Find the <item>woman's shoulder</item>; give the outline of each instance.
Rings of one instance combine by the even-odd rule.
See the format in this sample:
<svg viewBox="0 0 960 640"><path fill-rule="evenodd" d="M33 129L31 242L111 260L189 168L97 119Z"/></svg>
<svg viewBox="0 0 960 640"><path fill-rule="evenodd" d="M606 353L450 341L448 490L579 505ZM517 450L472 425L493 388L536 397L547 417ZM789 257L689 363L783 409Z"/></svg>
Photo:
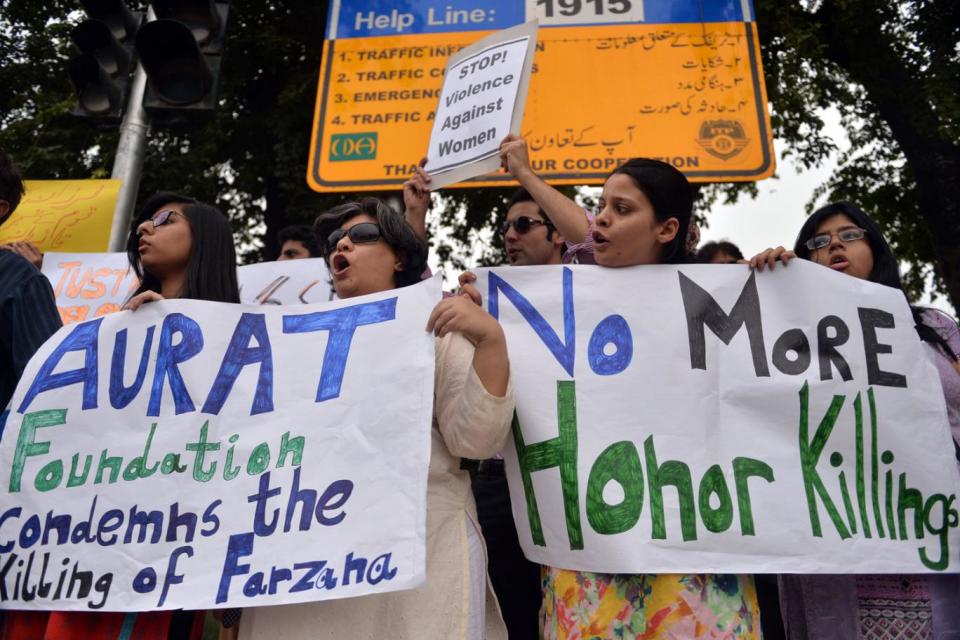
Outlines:
<svg viewBox="0 0 960 640"><path fill-rule="evenodd" d="M960 331L957 320L942 310L930 307L921 307L920 316L924 324L942 332L953 333Z"/></svg>

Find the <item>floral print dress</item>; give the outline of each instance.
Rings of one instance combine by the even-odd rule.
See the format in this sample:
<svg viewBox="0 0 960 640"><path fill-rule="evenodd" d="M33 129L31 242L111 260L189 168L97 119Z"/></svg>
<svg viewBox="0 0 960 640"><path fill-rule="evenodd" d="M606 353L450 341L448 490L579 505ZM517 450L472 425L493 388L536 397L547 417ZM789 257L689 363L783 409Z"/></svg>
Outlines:
<svg viewBox="0 0 960 640"><path fill-rule="evenodd" d="M647 574L629 575L601 574L543 567L542 572L544 599L541 611L542 637L546 640L681 640L732 639L759 640L761 636L757 598L752 577L722 574L712 575Z"/></svg>

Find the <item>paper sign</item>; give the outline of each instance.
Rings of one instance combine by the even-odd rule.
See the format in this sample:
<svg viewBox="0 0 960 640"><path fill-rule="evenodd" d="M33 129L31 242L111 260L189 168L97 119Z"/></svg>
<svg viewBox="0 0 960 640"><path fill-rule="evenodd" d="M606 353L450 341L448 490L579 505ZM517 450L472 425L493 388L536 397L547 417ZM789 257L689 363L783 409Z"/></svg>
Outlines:
<svg viewBox="0 0 960 640"><path fill-rule="evenodd" d="M267 262L238 267L238 279L240 288L241 302L248 304L309 304L331 300L333 296L329 271L325 262L322 258L304 259Z"/></svg>
<svg viewBox="0 0 960 640"><path fill-rule="evenodd" d="M0 606L10 609L133 611L259 606L347 597L418 587L424 580L426 489L433 401L434 337L422 329L441 292L438 278L417 285L345 301L290 307L239 305L182 300L163 301L62 328L32 358L12 399L0 448Z"/></svg>
<svg viewBox="0 0 960 640"><path fill-rule="evenodd" d="M57 307L64 325L95 318L118 311L138 286L139 282L129 264L127 256L125 252L105 253L68 253L46 252L43 259L42 272L50 281L53 288Z"/></svg>
<svg viewBox="0 0 960 640"><path fill-rule="evenodd" d="M37 245L41 251L78 252L100 252L107 251L115 204L120 184L120 180L60 180L40 181L26 180L25 185L26 193L15 212L0 228L0 244L16 241L27 240Z"/></svg>
<svg viewBox="0 0 960 640"><path fill-rule="evenodd" d="M519 134L536 40L537 24L535 20L487 37L453 55L447 66L430 140L425 169L431 176L433 189L495 171L500 166L499 145L508 133Z"/></svg>
<svg viewBox="0 0 960 640"><path fill-rule="evenodd" d="M517 405L513 445L505 451L511 498L521 544L530 560L555 567L613 573L912 573L960 571L957 498L960 482L938 374L915 330L912 315L901 291L840 274L800 259L772 272L755 273L742 266L688 265L608 269L592 266L478 269L480 291L506 332Z"/></svg>

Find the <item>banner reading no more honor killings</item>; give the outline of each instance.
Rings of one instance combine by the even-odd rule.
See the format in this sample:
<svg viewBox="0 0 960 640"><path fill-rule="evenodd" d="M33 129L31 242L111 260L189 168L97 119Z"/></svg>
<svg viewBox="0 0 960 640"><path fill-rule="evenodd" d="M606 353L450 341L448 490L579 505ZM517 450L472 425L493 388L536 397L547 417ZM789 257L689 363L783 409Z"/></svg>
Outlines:
<svg viewBox="0 0 960 640"><path fill-rule="evenodd" d="M798 260L771 273L752 273L742 266L663 266L608 269L587 266L504 268L477 271L485 302L506 330L517 405L513 444L505 452L515 520L526 557L549 566L613 573L911 573L960 570L957 501L960 484L940 383L902 293Z"/></svg>
<svg viewBox="0 0 960 640"><path fill-rule="evenodd" d="M126 611L180 608L242 607L318 600L417 587L424 579L426 479L432 411L434 338L423 329L439 294L438 279L415 286L351 300L293 307L232 305L193 301L164 301L61 328L32 358L10 405L0 449L0 468L5 469L0 496L0 602L3 608Z"/></svg>

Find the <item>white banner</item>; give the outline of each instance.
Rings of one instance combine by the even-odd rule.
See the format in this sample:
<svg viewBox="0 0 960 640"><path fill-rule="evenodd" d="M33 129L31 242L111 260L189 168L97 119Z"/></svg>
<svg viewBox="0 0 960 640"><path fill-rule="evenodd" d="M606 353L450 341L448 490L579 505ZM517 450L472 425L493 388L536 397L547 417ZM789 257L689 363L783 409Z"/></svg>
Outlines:
<svg viewBox="0 0 960 640"><path fill-rule="evenodd" d="M507 471L520 540L529 559L551 566L612 573L912 573L960 570L957 498L960 482L939 379L901 292L796 260L788 268L756 274L741 266L661 266L608 269L588 266L505 268L477 271L485 302L506 329L517 408L515 447L507 447Z"/></svg>
<svg viewBox="0 0 960 640"><path fill-rule="evenodd" d="M414 286L346 301L294 307L232 305L193 301L162 301L60 329L31 360L10 405L0 449L0 600L3 608L124 611L182 608L241 607L320 600L417 587L424 579L426 489L433 393L434 339L423 327L441 292L437 278Z"/></svg>
<svg viewBox="0 0 960 640"><path fill-rule="evenodd" d="M334 298L329 271L323 258L304 259L267 262L242 266L238 267L238 280L240 288L241 302L248 304L310 304L318 302L328 301Z"/></svg>

